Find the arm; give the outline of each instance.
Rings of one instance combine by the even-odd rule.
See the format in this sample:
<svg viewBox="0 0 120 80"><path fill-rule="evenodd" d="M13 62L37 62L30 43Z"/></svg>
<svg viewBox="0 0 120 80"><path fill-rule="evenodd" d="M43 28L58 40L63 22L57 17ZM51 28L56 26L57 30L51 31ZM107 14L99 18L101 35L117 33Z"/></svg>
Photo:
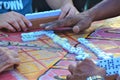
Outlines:
<svg viewBox="0 0 120 80"><path fill-rule="evenodd" d="M59 19L60 19L70 16L74 15L80 12L74 7L73 2L72 0L46 0L46 1L51 8L54 9L59 9L59 7L62 11L60 17L59 15Z"/></svg>
<svg viewBox="0 0 120 80"><path fill-rule="evenodd" d="M104 19L114 17L120 15L120 4L119 6L120 0L103 0L103 1L94 7L89 10L88 11L89 14L93 17L93 21L101 20Z"/></svg>
<svg viewBox="0 0 120 80"><path fill-rule="evenodd" d="M73 26L73 32L78 33L81 31L86 29L89 28L92 22L95 21L104 19L116 16L120 14L120 4L119 6L120 0L103 0L102 2L98 4L94 7L90 9L89 10L79 14L68 17L64 19L55 21L47 24L45 24L41 25L45 27L45 29L52 29L56 27L71 26Z"/></svg>

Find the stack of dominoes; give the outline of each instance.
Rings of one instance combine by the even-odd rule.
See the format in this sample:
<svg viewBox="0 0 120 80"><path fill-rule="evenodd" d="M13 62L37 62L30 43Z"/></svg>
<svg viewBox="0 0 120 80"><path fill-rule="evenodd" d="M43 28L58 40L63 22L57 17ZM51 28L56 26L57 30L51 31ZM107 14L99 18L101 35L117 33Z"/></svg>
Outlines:
<svg viewBox="0 0 120 80"><path fill-rule="evenodd" d="M33 29L40 28L39 25L45 23L52 21L57 20L59 15L61 14L61 10L59 8L58 10L54 10L41 12L36 13L26 14L25 17L31 21L33 25L32 26L30 29Z"/></svg>
<svg viewBox="0 0 120 80"><path fill-rule="evenodd" d="M108 59L98 60L97 65L105 69L108 76L118 74L120 75L120 57L116 58L114 58Z"/></svg>

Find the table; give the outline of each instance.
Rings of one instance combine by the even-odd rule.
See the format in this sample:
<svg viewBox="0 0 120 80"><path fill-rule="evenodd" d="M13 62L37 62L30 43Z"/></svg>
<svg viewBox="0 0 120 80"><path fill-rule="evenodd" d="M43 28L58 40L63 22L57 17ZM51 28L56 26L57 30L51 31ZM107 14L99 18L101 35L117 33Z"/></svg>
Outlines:
<svg viewBox="0 0 120 80"><path fill-rule="evenodd" d="M70 74L67 69L70 64L71 64L75 65L77 61L75 61L75 55L69 53L58 45L54 43L51 39L46 36L43 36L38 39L39 40L29 42L25 42L23 43L31 44L35 44L41 46L39 47L44 47L44 49L38 49L29 47L25 47L21 46L23 42L21 42L21 35L20 37L21 32L15 33L4 32L0 32L0 40L7 41L17 42L20 43L18 46L13 46L9 45L8 48L18 51L19 56L21 61L20 65L16 69L5 72L4 72L0 75L0 79L3 80L38 80L63 80L66 76L66 75ZM87 30L83 32L80 33L82 34L74 34L74 33L70 31L62 32L57 32L55 33L61 37L67 38L72 46L80 47L84 48L85 51L93 56L93 60L94 58L96 61L96 56L88 49L86 48L77 41L78 38L82 37L86 38L101 49L105 51L107 53L113 53L115 57L120 56L119 52L120 52L119 46L120 44L120 29L118 29L120 25L118 22L119 20L120 22L120 17L116 17L116 18L106 20L93 23L91 27ZM101 26L104 26L100 28L97 28ZM109 27L106 27L107 26ZM38 32L38 29L37 30ZM57 49L54 49L55 48Z"/></svg>

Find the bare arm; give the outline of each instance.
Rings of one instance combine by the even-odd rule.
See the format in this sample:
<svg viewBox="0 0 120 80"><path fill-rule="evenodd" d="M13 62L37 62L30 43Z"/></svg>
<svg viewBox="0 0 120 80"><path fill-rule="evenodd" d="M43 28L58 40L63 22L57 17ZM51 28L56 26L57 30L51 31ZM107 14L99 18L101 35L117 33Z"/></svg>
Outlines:
<svg viewBox="0 0 120 80"><path fill-rule="evenodd" d="M46 24L42 25L46 28L44 29L52 29L56 27L69 26L73 26L73 28L72 28L75 33L79 33L79 32L84 30L90 27L91 23L94 21L96 21L108 18L114 17L119 15L120 13L120 4L119 6L120 0L104 0L92 8L87 11L80 13L81 14L71 16L61 20L56 21Z"/></svg>
<svg viewBox="0 0 120 80"><path fill-rule="evenodd" d="M89 10L88 11L89 14L93 17L93 21L104 19L114 17L120 15L120 4L119 6L120 0L103 0L102 2L98 4L94 7Z"/></svg>

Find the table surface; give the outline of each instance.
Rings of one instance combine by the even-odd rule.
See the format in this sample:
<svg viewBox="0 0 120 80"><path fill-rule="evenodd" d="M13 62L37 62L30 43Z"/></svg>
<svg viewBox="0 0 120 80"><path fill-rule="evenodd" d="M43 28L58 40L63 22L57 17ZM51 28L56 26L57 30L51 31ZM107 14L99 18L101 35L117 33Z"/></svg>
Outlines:
<svg viewBox="0 0 120 80"><path fill-rule="evenodd" d="M75 61L75 56L76 55L70 54L59 46L60 45L55 44L51 39L46 36L44 36L35 41L27 42L23 42L30 44L30 43L40 45L38 46L45 47L45 49L40 50L33 48L27 47L13 46L9 46L7 47L17 51L18 51L19 57L21 61L20 65L16 69L4 72L0 75L0 80L34 80L38 79L39 80L61 80L66 77L66 75L70 74L67 69L70 64L71 64L75 65L77 61ZM93 59L96 59L96 57L90 50L86 48L77 41L78 38L82 37L86 38L90 41L96 46L97 46L101 49L107 53L113 53L115 57L120 56L119 52L120 52L119 46L120 44L120 31L119 26L120 28L119 20L120 22L120 17L115 17L117 18L114 18L102 21L96 22L93 23L89 29L79 34L74 34L74 33L69 31L63 32L56 32L56 34L63 38L67 38L72 46L81 47L83 47L85 51L91 55ZM0 32L0 40L16 42L21 42L21 38L20 36L21 32L17 33L12 33ZM56 49L53 48L56 47Z"/></svg>

